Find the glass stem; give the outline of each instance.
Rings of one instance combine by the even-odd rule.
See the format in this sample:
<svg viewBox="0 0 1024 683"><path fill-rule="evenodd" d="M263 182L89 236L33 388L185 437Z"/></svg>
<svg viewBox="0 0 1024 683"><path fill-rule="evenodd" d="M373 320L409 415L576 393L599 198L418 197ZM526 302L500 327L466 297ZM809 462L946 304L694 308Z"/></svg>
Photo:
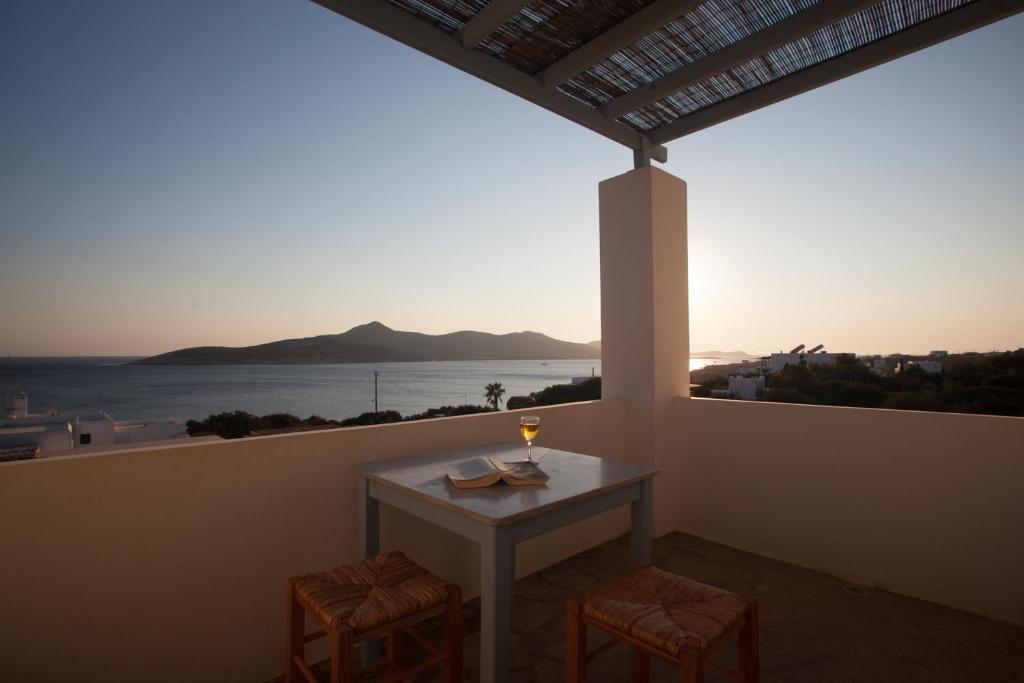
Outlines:
<svg viewBox="0 0 1024 683"><path fill-rule="evenodd" d="M531 440L527 442L528 444L528 461L532 462L533 461L532 452L532 440Z"/></svg>

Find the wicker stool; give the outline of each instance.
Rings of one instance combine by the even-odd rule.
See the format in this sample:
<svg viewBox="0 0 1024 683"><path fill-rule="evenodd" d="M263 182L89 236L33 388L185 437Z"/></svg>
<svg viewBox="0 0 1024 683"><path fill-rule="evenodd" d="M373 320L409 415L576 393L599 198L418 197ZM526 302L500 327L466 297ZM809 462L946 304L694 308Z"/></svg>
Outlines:
<svg viewBox="0 0 1024 683"><path fill-rule="evenodd" d="M649 681L651 655L670 662L681 668L680 679L683 683L700 683L704 667L713 669L745 683L755 683L758 678L758 611L756 602L745 600L735 594L650 567L635 569L594 591L568 603L566 678L567 683L583 683L588 661L621 641L634 648L634 682ZM710 660L712 652L732 634L739 634L739 670L733 671ZM587 625L607 633L612 639L591 653L587 652Z"/></svg>
<svg viewBox="0 0 1024 683"><path fill-rule="evenodd" d="M458 586L445 583L398 552L390 552L350 565L318 573L290 578L288 584L286 682L297 683L304 678L312 683L317 680L304 658L304 643L324 637L330 641L332 683L351 683L357 676L383 670L388 681L408 680L419 671L443 663L446 683L460 682L462 678L461 592ZM378 638L386 639L387 657L358 671L359 652L353 648L359 643ZM439 648L411 627L434 616L443 616L443 643ZM417 642L430 654L419 663L403 666L404 643L406 636ZM322 629L306 636L304 626L306 610L316 619Z"/></svg>

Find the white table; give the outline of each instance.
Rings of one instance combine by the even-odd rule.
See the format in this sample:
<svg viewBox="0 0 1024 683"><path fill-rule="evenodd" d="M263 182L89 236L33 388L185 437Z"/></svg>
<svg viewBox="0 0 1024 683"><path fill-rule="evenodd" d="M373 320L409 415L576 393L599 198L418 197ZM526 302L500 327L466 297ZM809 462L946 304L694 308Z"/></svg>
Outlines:
<svg viewBox="0 0 1024 683"><path fill-rule="evenodd" d="M551 480L540 486L511 486L503 484L481 489L455 489L444 476L460 462L483 456L505 461L522 460L525 450L524 445L503 443L354 466L360 486L360 544L364 558L379 553L379 503L385 503L480 543L481 559L481 645L480 680L484 683L498 683L508 680L508 640L515 583L515 544L530 538L627 504L631 507L631 559L634 564L651 564L653 519L653 478L658 472L651 467L534 446L534 455Z"/></svg>

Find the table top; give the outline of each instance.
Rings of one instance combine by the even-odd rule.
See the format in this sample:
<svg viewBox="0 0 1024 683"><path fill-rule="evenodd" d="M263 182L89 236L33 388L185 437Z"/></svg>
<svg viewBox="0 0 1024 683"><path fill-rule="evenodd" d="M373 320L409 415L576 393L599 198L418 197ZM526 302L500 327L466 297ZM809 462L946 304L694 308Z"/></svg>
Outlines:
<svg viewBox="0 0 1024 683"><path fill-rule="evenodd" d="M489 525L502 525L541 513L577 500L594 496L650 478L657 474L657 470L651 467L570 452L534 446L534 458L550 478L544 485L513 486L501 483L486 488L457 489L447 479L446 474L462 462L482 457L506 461L523 460L526 447L521 443L497 443L482 446L356 465L354 469L357 475L390 488L415 496L433 504L452 510Z"/></svg>

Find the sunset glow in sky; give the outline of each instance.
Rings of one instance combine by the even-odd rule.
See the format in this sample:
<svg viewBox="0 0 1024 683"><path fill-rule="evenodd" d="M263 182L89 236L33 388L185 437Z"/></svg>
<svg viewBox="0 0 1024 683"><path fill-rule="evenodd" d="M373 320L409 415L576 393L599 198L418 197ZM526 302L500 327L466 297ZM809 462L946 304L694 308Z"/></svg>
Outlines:
<svg viewBox="0 0 1024 683"><path fill-rule="evenodd" d="M21 355L151 354L193 345L242 345L335 332L375 319L396 328L437 334L466 328L500 333L528 329L583 343L600 337L597 182L631 169L629 150L303 0L240 0L124 3L6 3L0 11L0 352ZM670 144L667 171L688 181L692 348L770 352L802 343L858 353L1012 349L1024 344L1024 18L1019 16Z"/></svg>

